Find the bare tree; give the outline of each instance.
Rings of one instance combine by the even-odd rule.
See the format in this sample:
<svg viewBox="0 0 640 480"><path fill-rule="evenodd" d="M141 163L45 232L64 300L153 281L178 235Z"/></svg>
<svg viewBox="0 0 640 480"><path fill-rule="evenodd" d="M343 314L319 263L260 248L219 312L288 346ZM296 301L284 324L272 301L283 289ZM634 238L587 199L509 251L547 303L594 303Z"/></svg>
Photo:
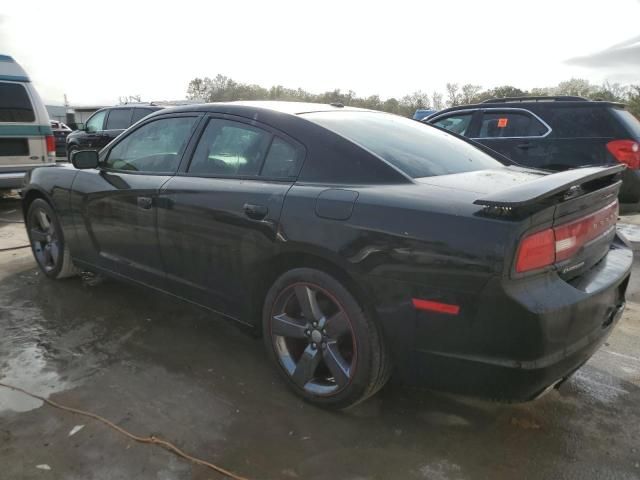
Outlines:
<svg viewBox="0 0 640 480"><path fill-rule="evenodd" d="M477 97L482 88L481 86L477 85L470 84L466 84L462 86L462 92L460 96L460 104L468 104L475 103Z"/></svg>
<svg viewBox="0 0 640 480"><path fill-rule="evenodd" d="M457 83L446 83L447 97L447 106L456 106L460 104L460 95L458 92L459 87Z"/></svg>
<svg viewBox="0 0 640 480"><path fill-rule="evenodd" d="M441 110L443 109L445 105L444 103L443 96L440 92L435 91L432 93L431 100L431 105L434 110Z"/></svg>

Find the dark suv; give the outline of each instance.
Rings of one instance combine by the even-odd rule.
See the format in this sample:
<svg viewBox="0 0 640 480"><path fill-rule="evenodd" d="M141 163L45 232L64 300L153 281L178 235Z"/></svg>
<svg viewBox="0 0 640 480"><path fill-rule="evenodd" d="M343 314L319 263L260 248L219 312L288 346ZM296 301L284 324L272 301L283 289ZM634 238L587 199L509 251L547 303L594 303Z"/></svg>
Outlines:
<svg viewBox="0 0 640 480"><path fill-rule="evenodd" d="M623 184L619 196L621 202L634 203L640 202L640 122L621 104L603 101L593 101L580 97L562 96L548 97L518 97L487 100L480 104L457 106L440 111L428 117L423 121L470 138L504 155L521 165L551 170L564 170L581 166L623 163L628 167L623 174Z"/></svg>
<svg viewBox="0 0 640 480"><path fill-rule="evenodd" d="M151 104L134 105L128 104L124 105L104 108L97 111L89 118L84 126L68 135L66 140L67 146L68 158L71 159L71 153L75 150L100 150L119 135L130 126L150 114L164 107Z"/></svg>

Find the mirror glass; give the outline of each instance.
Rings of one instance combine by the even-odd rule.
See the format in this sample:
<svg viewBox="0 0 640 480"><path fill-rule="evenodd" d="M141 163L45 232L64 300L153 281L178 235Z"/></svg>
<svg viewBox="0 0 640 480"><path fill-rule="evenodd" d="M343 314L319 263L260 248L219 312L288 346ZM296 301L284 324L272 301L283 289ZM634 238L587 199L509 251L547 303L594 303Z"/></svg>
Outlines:
<svg viewBox="0 0 640 480"><path fill-rule="evenodd" d="M72 153L71 161L75 168L82 169L87 169L96 168L98 165L98 152L90 150L86 150L84 151L77 151Z"/></svg>

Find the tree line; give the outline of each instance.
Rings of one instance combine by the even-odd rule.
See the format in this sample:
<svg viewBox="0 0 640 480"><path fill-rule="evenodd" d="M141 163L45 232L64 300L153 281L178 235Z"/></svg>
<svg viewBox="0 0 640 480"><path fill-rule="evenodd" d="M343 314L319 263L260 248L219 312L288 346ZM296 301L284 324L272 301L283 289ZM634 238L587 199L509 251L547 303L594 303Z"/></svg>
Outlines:
<svg viewBox="0 0 640 480"><path fill-rule="evenodd" d="M624 85L606 82L600 85L594 84L584 79L574 78L560 83L556 86L524 90L507 85L484 90L480 85L447 83L445 93L435 91L428 93L420 90L400 98L381 99L379 95L360 97L352 90L344 91L337 89L317 94L309 92L300 88L294 89L279 85L268 88L258 85L238 82L224 75L219 74L214 77L195 78L188 83L187 99L209 102L244 100L267 100L298 101L318 103L339 103L346 105L383 111L411 117L417 109L427 109L440 110L446 107L480 102L493 98L520 96L573 95L596 100L604 100L625 103L630 111L640 118L640 85Z"/></svg>

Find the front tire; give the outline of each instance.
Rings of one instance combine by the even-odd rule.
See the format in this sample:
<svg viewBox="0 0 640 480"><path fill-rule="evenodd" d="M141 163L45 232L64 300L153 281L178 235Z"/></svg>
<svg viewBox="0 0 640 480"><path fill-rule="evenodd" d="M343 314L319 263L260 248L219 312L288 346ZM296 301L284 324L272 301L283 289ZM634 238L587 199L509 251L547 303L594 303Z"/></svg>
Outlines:
<svg viewBox="0 0 640 480"><path fill-rule="evenodd" d="M267 294L263 310L263 329L265 345L269 356L292 389L306 400L319 406L339 409L347 408L365 400L382 388L390 376L391 362L378 327L352 295L341 283L331 276L319 270L307 268L298 268L287 272L277 279Z"/></svg>
<svg viewBox="0 0 640 480"><path fill-rule="evenodd" d="M75 145L68 145L67 148L67 159L70 164L72 161L72 153L78 149L79 148Z"/></svg>
<svg viewBox="0 0 640 480"><path fill-rule="evenodd" d="M48 277L54 279L60 279L76 275L80 272L73 264L69 250L64 241L61 225L53 208L44 199L38 198L29 205L26 226L33 254L40 269Z"/></svg>

